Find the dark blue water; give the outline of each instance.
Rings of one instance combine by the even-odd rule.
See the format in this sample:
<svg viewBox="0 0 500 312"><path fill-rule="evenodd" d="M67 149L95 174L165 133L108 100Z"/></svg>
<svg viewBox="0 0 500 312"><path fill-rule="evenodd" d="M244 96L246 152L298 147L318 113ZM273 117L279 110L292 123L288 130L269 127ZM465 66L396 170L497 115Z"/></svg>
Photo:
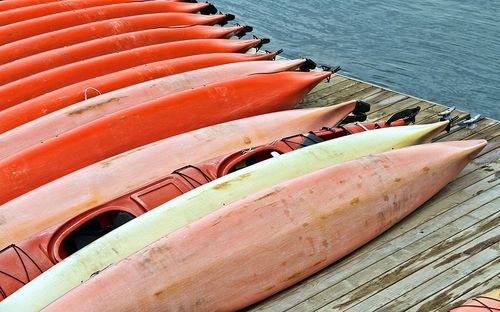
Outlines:
<svg viewBox="0 0 500 312"><path fill-rule="evenodd" d="M256 35L270 38L274 41L266 49L285 49L284 55L288 57L305 56L323 64L342 66L344 74L415 96L450 106L456 106L464 110L500 119L500 0L414 0L410 1L396 0L349 0L339 1L317 0L296 1L292 0L212 0L221 11L237 15L237 22L254 26Z"/></svg>

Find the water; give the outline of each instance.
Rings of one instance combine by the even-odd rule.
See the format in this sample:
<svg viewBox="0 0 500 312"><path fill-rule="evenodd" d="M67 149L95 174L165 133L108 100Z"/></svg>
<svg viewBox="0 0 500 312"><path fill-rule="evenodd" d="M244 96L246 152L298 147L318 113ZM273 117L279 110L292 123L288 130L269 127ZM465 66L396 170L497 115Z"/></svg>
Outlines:
<svg viewBox="0 0 500 312"><path fill-rule="evenodd" d="M272 42L266 49L285 49L284 55L288 57L304 56L326 65L341 65L344 74L393 89L408 94L490 117L500 120L500 102L498 98L500 91L500 0L465 1L461 0L415 0L411 1L395 0L357 0L339 1L317 0L298 1L290 0L212 0L221 11L235 14L239 23L254 26L256 36L271 38Z"/></svg>

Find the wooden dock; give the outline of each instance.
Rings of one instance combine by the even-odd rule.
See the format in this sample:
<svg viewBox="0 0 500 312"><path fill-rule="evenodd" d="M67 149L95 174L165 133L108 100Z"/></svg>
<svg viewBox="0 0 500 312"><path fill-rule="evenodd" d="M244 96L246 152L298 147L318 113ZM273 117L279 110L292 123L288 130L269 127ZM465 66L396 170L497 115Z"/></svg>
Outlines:
<svg viewBox="0 0 500 312"><path fill-rule="evenodd" d="M449 133L438 136L437 141L473 139L487 139L489 144L476 160L469 165L458 178L418 210L375 240L345 258L296 285L248 309L250 311L440 311L446 311L472 297L500 287L500 199L499 146L500 122L487 118L478 122L476 129L454 126ZM372 104L369 121L385 120L395 113L406 108L420 106L421 110L416 123L429 123L439 120L437 114L447 110L445 106L403 94L337 74L327 83L322 83L301 103L300 107L311 107L331 105L354 99L362 99ZM467 120L471 114L456 110L453 114L460 120Z"/></svg>

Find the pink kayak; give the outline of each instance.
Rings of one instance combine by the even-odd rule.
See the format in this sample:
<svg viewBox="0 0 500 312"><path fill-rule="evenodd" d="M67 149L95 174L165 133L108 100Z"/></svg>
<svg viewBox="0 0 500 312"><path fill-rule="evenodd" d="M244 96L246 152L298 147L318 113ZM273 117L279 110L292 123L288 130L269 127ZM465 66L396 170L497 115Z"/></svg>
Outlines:
<svg viewBox="0 0 500 312"><path fill-rule="evenodd" d="M215 311L236 311L268 297L308 277L367 243L391 227L424 203L456 177L460 171L487 145L485 140L428 144L406 148L362 158L337 165L279 184L222 208L207 216L172 233L122 261L105 269L42 310L46 312L76 311L80 310L105 312L137 310L144 311L198 310Z"/></svg>

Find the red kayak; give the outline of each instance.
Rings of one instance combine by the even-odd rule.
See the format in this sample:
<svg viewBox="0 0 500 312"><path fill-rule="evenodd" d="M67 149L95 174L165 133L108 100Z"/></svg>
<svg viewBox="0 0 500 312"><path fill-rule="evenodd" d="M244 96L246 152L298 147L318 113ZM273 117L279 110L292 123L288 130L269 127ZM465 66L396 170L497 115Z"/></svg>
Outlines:
<svg viewBox="0 0 500 312"><path fill-rule="evenodd" d="M134 49L81 61L36 74L0 87L0 110L5 109L55 90L90 79L136 66L164 60L173 59L193 55L213 53L245 52L261 43L260 39L245 40L207 39L198 39L153 45ZM95 87L91 85L87 87Z"/></svg>
<svg viewBox="0 0 500 312"><path fill-rule="evenodd" d="M4 298L25 284L25 267L28 272L27 280L31 280L68 256L95 240L132 219L139 216L180 195L220 177L270 158L275 154L284 154L314 144L352 134L381 128L403 126L414 120L414 115L406 118L397 120L389 124L386 122L368 123L331 128L324 128L318 131L293 136L261 146L241 151L211 159L192 166L186 166L124 195L53 226L43 232L34 234L28 239L18 244L12 245L0 253L0 271L8 273L8 275L0 275L0 284L6 293Z"/></svg>
<svg viewBox="0 0 500 312"><path fill-rule="evenodd" d="M96 39L102 38L114 35L143 30L159 28L200 25L213 25L218 23L224 24L226 20L233 18L233 15L220 15L208 16L196 14L187 14L183 15L185 18L177 24L169 19L170 13L160 13L127 17L86 24L31 37L4 45L0 45L0 64L11 62L31 55Z"/></svg>
<svg viewBox="0 0 500 312"><path fill-rule="evenodd" d="M191 18L190 15L197 15L191 13L199 11L209 6L209 3L191 3L175 2L153 1L141 1L137 2L114 4L66 12L46 16L27 20L4 26L0 28L0 45L6 44L38 35L93 22L131 16L136 16L159 13L169 13L167 20L174 25L185 25L185 20Z"/></svg>
<svg viewBox="0 0 500 312"><path fill-rule="evenodd" d="M65 12L106 5L124 3L137 2L137 0L67 0L63 1L60 1L48 3L43 3L30 6L13 9L6 11L0 13L0 26L2 26L14 23L36 18L49 15ZM172 2L174 1L162 0L166 2Z"/></svg>
<svg viewBox="0 0 500 312"><path fill-rule="evenodd" d="M73 130L0 161L0 183L3 187L0 191L0 203L4 203L14 198L62 176L84 167L134 148L192 130L228 121L292 108L309 93L312 88L322 80L330 76L330 72L311 73L295 72L284 72L275 74L257 75L209 85L178 93L133 107L102 118Z"/></svg>
<svg viewBox="0 0 500 312"><path fill-rule="evenodd" d="M22 103L0 112L0 134L11 130L23 124L31 121L60 109L96 96L96 90L103 94L129 86L143 82L175 74L203 68L225 64L250 61L267 60L272 59L276 54L213 53L207 54L197 55L152 63L131 68L88 80L59 89ZM88 89L90 85L94 89Z"/></svg>
<svg viewBox="0 0 500 312"><path fill-rule="evenodd" d="M0 86L41 72L84 60L96 57L146 46L193 39L228 39L246 29L244 26L227 27L227 28L211 26L191 26L189 27L171 27L145 30L117 35L93 40L77 44L67 47L59 48L20 59L0 66L0 71L2 74L0 77Z"/></svg>

